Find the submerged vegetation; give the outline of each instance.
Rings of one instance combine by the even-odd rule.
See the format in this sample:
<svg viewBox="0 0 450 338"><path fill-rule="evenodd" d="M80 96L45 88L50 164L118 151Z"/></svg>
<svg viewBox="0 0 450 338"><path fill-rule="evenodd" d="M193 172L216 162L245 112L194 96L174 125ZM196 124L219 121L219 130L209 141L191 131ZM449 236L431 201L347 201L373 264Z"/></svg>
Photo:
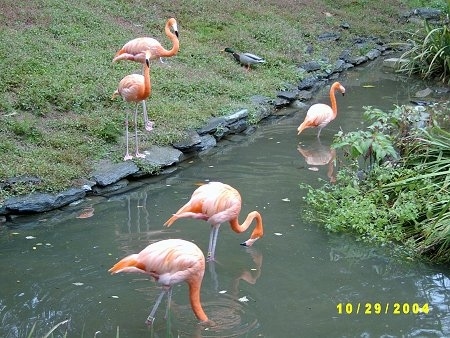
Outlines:
<svg viewBox="0 0 450 338"><path fill-rule="evenodd" d="M435 262L450 263L450 133L442 129L437 122L438 111L445 111L446 107L435 108L435 114L427 116L419 109L413 110L406 107L396 107L393 112L387 113L368 107L364 115L373 123L366 130L337 135L332 147L342 152L347 161L342 163L343 167L338 173L336 185L327 183L319 189L302 184L301 188L308 189L306 200L311 209L306 211L307 219L319 222L332 232L345 231L355 233L361 240L385 244L392 243L400 243L408 255L425 257ZM424 128L424 118L428 118L429 127Z"/></svg>

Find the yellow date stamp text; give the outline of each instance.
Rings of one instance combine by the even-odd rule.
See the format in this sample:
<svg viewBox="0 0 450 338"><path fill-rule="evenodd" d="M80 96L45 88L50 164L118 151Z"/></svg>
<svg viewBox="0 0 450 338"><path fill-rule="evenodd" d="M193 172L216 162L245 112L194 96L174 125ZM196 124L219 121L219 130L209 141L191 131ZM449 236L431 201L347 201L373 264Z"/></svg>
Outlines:
<svg viewBox="0 0 450 338"><path fill-rule="evenodd" d="M389 314L398 315L419 314L423 313L428 314L430 310L428 303L421 304L417 303L397 302L391 302L393 303L385 302L362 302L352 303L350 302L344 303L343 302L336 305L338 315L350 315L354 314L375 315Z"/></svg>

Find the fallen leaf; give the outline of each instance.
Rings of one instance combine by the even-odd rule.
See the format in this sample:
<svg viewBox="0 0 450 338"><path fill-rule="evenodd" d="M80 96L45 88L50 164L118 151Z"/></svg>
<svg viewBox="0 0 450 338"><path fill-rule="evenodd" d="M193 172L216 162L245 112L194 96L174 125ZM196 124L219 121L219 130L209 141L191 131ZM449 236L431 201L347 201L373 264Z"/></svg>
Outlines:
<svg viewBox="0 0 450 338"><path fill-rule="evenodd" d="M239 297L238 301L243 302L247 302L250 300L245 296L240 298Z"/></svg>
<svg viewBox="0 0 450 338"><path fill-rule="evenodd" d="M75 283L71 283L76 286L81 286L85 284L81 282L73 282Z"/></svg>
<svg viewBox="0 0 450 338"><path fill-rule="evenodd" d="M37 237L31 236L26 236L25 238L29 240L34 239Z"/></svg>
<svg viewBox="0 0 450 338"><path fill-rule="evenodd" d="M290 202L290 199L288 198L283 198L282 201L289 202Z"/></svg>
<svg viewBox="0 0 450 338"><path fill-rule="evenodd" d="M224 294L228 292L226 290L222 290L218 292L221 294Z"/></svg>
<svg viewBox="0 0 450 338"><path fill-rule="evenodd" d="M276 232L276 233L273 234L277 236L282 236L282 233L280 233Z"/></svg>
<svg viewBox="0 0 450 338"><path fill-rule="evenodd" d="M316 172L319 171L319 168L315 167L309 167L308 170Z"/></svg>
<svg viewBox="0 0 450 338"><path fill-rule="evenodd" d="M75 218L83 219L92 217L94 214L94 208L90 207L83 209L83 210L80 215Z"/></svg>
<svg viewBox="0 0 450 338"><path fill-rule="evenodd" d="M375 86L373 85L364 85L361 87L366 88L375 88Z"/></svg>

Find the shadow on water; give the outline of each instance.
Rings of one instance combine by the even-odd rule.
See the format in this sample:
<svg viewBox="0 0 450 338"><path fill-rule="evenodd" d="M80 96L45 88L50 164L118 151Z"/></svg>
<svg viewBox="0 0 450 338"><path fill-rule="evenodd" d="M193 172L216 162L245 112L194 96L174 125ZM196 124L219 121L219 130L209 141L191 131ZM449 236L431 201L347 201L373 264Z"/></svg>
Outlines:
<svg viewBox="0 0 450 338"><path fill-rule="evenodd" d="M398 259L389 249L356 242L352 236L327 233L316 225L306 223L302 217L304 191L299 188L301 181L319 187L319 179L333 182L336 178L335 154L330 148L333 136L338 130L349 131L361 128L362 107L369 105L390 111L394 104L408 103L417 90L423 89L424 84L383 71L378 63L345 73L340 80L347 89L345 97L338 97L338 117L322 131L320 143L316 138L317 130L307 130L298 137L296 129L305 115L304 110L267 123L250 136L231 136L212 151L182 165L174 173L132 184L126 192L108 197L94 197L60 211L18 219L10 226L0 228L0 264L2 271L0 301L1 337L26 337L36 323L35 336L43 336L53 325L70 318L68 325L55 330L54 337L60 337L67 328L69 337L114 337L118 328L121 337L391 337L450 337L450 282L448 268ZM190 307L185 284L175 285L168 319L164 319L164 310L158 310L153 327L147 327L144 322L159 292L159 287L144 276L128 274L110 276L107 271L118 259L135 252L156 241L168 238L182 238L193 241L206 251L209 238L209 225L202 221L187 219L179 220L170 228L163 228L164 222L189 199L198 184L215 180L230 184L240 190L243 200L241 220L252 210L258 210L264 218L265 236L248 249L239 245L249 234L234 234L228 224L222 224L216 251L217 263L207 265L201 293L205 312L218 325L209 329L198 325ZM326 89L315 98L319 102L328 102Z"/></svg>

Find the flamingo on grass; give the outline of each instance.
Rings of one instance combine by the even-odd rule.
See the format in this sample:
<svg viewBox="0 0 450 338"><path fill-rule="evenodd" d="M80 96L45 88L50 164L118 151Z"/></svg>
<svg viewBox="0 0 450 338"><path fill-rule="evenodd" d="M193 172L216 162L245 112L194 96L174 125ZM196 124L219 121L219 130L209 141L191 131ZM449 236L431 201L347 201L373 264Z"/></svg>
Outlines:
<svg viewBox="0 0 450 338"><path fill-rule="evenodd" d="M240 244L246 246L252 246L254 242L263 236L263 227L262 218L259 212L255 211L250 212L243 223L239 224L238 217L241 210L242 200L238 191L229 185L219 182L211 182L197 188L193 193L190 200L182 207L170 218L163 224L169 228L178 218L191 218L204 220L211 224L211 228L207 258L208 261L215 261L215 251L218 235L220 225L225 222L229 222L233 231L240 233L246 231L254 219L256 219L256 225L249 239Z"/></svg>
<svg viewBox="0 0 450 338"><path fill-rule="evenodd" d="M131 74L124 77L119 83L118 88L113 94L112 98L113 100L116 96L120 96L127 102L135 102L135 112L134 116L135 132L135 145L136 149L135 156L142 158L146 155L139 153L137 129L137 107L139 102L145 102L149 97L151 93L150 66L151 52L146 50L145 55L146 55L143 67L143 75L137 74ZM129 154L128 127L128 111L127 109L126 120L126 152L124 161L134 158ZM153 122L148 121L148 128L153 129ZM143 104L144 108L145 104Z"/></svg>
<svg viewBox="0 0 450 338"><path fill-rule="evenodd" d="M141 37L131 40L124 45L115 55L113 62L124 60L128 60L142 63L145 58L145 51L149 50L152 54L152 59L160 58L161 63L162 61L161 57L170 57L176 55L179 50L179 39L177 22L175 18L169 18L165 25L165 33L172 43L172 48L169 50L165 49L158 40L150 37ZM174 32L170 31L172 27Z"/></svg>
<svg viewBox="0 0 450 338"><path fill-rule="evenodd" d="M159 58L162 63L162 57L170 57L175 55L178 53L179 49L178 28L176 18L169 18L165 25L165 33L172 42L172 47L169 51L163 47L159 41L151 37L140 37L129 41L114 55L113 62L122 60L126 60L143 63L145 62L145 51L151 51L151 59L155 59ZM146 131L152 131L152 126L151 121L149 120L145 101L142 101L144 118L144 123ZM172 28L174 32L171 31Z"/></svg>
<svg viewBox="0 0 450 338"><path fill-rule="evenodd" d="M157 299L146 321L146 325L152 325L155 319L155 314L160 303L165 294L169 295L166 310L166 318L168 313L170 306L173 285L183 282L187 282L189 289L189 298L192 310L201 324L213 325L205 313L201 304L200 295L201 286L205 269L205 258L201 250L194 243L180 239L167 239L149 245L137 254L130 255L122 259L107 271L113 274L122 272L146 274L154 278L155 281L163 286L163 290Z"/></svg>
<svg viewBox="0 0 450 338"><path fill-rule="evenodd" d="M331 104L331 108L328 104L319 103L312 105L308 110L305 118L298 128L298 134L300 134L304 129L308 128L319 127L317 138L319 138L322 129L330 122L336 118L337 112L337 106L335 94L335 90L339 90L344 96L345 92L345 88L338 82L334 82L331 87L329 92Z"/></svg>

